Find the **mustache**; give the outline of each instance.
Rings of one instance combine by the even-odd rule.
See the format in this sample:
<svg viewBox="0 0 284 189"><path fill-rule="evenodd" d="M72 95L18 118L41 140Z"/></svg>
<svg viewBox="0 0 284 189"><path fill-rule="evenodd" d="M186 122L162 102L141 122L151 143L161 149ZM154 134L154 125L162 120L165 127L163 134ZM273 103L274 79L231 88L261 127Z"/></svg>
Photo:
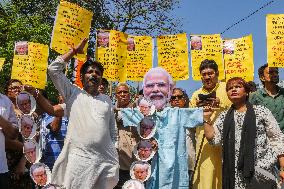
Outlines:
<svg viewBox="0 0 284 189"><path fill-rule="evenodd" d="M160 96L159 97L167 98L166 97L164 94L159 92L160 93L151 93L149 96L150 100L152 97Z"/></svg>
<svg viewBox="0 0 284 189"><path fill-rule="evenodd" d="M89 79L89 81L93 81L91 82L98 84L100 80L99 79L99 78L92 76L90 76Z"/></svg>

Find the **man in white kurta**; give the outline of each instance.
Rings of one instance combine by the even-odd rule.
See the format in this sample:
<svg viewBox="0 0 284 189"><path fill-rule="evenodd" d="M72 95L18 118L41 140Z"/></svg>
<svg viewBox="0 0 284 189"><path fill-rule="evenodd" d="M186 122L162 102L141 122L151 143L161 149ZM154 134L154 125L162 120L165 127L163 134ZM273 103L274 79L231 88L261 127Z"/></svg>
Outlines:
<svg viewBox="0 0 284 189"><path fill-rule="evenodd" d="M118 171L119 167L118 160L118 155L114 145L116 134L115 120L110 99L108 96L99 93L96 95L91 94L85 90L81 89L74 85L73 86L63 73L66 62L75 54L74 49L58 58L50 65L48 69L50 77L60 94L64 97L66 104L65 112L69 118L69 122L68 129L63 149L54 166L52 172L52 183L62 185L68 189L70 188L83 189L110 189L114 187L118 180ZM95 83L93 87L97 87Z"/></svg>

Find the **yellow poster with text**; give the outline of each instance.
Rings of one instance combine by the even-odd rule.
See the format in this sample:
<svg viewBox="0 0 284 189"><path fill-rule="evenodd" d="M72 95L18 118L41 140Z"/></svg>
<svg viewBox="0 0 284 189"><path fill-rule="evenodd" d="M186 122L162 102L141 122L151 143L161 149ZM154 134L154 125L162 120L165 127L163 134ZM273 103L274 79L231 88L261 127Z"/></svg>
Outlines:
<svg viewBox="0 0 284 189"><path fill-rule="evenodd" d="M37 43L28 42L28 54L18 55L14 55L13 62L11 78L13 79L17 79L21 80L23 84L26 84L31 85L36 88L43 89L44 89L46 84L47 78L48 55L48 45L45 45Z"/></svg>
<svg viewBox="0 0 284 189"><path fill-rule="evenodd" d="M149 69L152 68L153 50L153 48L152 37L148 36L128 36L127 41L127 59L126 63L127 75L127 80L134 81L142 81L144 76Z"/></svg>
<svg viewBox="0 0 284 189"><path fill-rule="evenodd" d="M3 66L5 62L5 58L0 58L0 72L3 68Z"/></svg>
<svg viewBox="0 0 284 189"><path fill-rule="evenodd" d="M225 78L224 71L224 67L222 51L222 40L220 34L213 34L211 35L190 35L191 58L192 74L193 80L201 80L199 69L199 67L202 61L206 59L213 60L217 63L219 72L219 80L221 80Z"/></svg>
<svg viewBox="0 0 284 189"><path fill-rule="evenodd" d="M188 57L188 44L187 40L186 33L183 33L183 34L160 36L157 38L158 58L158 66L162 67L168 71L171 75L175 81L180 80L187 80L189 77L189 71L188 64L189 66Z"/></svg>
<svg viewBox="0 0 284 189"><path fill-rule="evenodd" d="M254 77L254 69L253 44L252 35L251 35L236 39L228 39L223 41L223 47L224 59L225 69L226 81L231 78L236 77L241 77L247 81L253 81Z"/></svg>
<svg viewBox="0 0 284 189"><path fill-rule="evenodd" d="M82 8L75 4L64 1L61 1L58 7L54 25L53 32L51 40L51 49L53 49L59 53L63 54L69 51L71 47L75 47L83 39L89 37L90 30L93 13L83 8ZM74 57L85 58L86 54L79 54ZM87 44L84 49L84 52L87 52Z"/></svg>
<svg viewBox="0 0 284 189"><path fill-rule="evenodd" d="M104 68L104 72L103 77L107 79L109 81L115 81L126 82L126 76L127 78L125 65L127 56L127 34L124 33L119 31L111 30L98 30L97 33L97 42L96 55L96 59L103 64Z"/></svg>
<svg viewBox="0 0 284 189"><path fill-rule="evenodd" d="M268 14L266 17L266 27L267 47L267 60L269 67L284 67L284 14Z"/></svg>

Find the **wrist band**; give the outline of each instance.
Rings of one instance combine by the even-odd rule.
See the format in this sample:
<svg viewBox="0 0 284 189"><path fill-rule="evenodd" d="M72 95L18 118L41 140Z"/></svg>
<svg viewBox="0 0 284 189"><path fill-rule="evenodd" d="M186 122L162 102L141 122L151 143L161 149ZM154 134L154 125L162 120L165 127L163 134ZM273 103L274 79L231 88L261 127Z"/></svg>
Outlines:
<svg viewBox="0 0 284 189"><path fill-rule="evenodd" d="M35 95L36 93L35 99L37 99L39 95L39 90L37 89L35 89Z"/></svg>
<svg viewBox="0 0 284 189"><path fill-rule="evenodd" d="M207 123L207 124L211 125L211 120L204 120L203 123Z"/></svg>

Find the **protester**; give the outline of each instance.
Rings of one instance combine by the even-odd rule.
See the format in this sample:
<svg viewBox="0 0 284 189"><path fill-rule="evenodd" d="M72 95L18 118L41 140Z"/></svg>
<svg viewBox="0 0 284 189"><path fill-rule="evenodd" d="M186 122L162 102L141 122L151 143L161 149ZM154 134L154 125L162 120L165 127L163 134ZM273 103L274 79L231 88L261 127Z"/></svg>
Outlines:
<svg viewBox="0 0 284 189"><path fill-rule="evenodd" d="M194 169L195 161L195 154L196 156L195 150L196 146L195 133L195 128L193 128L187 130L186 141L186 143L188 151L188 163L189 169L188 174L189 172L189 177L190 181L193 179L193 177L192 179ZM181 88L174 88L173 91L170 102L171 106L171 107L188 108L189 106L189 98L186 92Z"/></svg>
<svg viewBox="0 0 284 189"><path fill-rule="evenodd" d="M233 104L230 109L222 112L218 117L212 126L212 122L210 118L211 111L208 112L204 122L205 135L209 142L215 145L223 145L223 179L222 188L248 189L246 188L269 189L276 188L275 178L273 176L273 167L278 158L281 169L284 169L284 135L279 128L277 123L270 110L260 105L253 105L248 102L249 88L246 82L241 78L236 77L228 80L226 87L228 97ZM284 172L280 171L280 177L284 183Z"/></svg>
<svg viewBox="0 0 284 189"><path fill-rule="evenodd" d="M108 81L104 78L102 78L101 84L100 84L98 89L101 94L107 94L108 89L109 85Z"/></svg>
<svg viewBox="0 0 284 189"><path fill-rule="evenodd" d="M30 164L26 159L24 154L23 153L23 139L20 133L19 133L16 139L12 140L6 137L5 140L6 154L8 167L9 169L10 181L11 181L10 185L10 189L31 189L33 183L30 177L28 172L26 171L26 167L29 168ZM10 79L7 84L6 89L5 87L5 92L8 98L12 101L14 110L16 115L19 119L22 114L22 113L18 108L16 104L16 99L17 95L21 92L22 88L22 83L20 80L14 79Z"/></svg>
<svg viewBox="0 0 284 189"><path fill-rule="evenodd" d="M280 87L277 85L279 81L279 75L278 68L272 67L268 67L268 64L265 64L258 69L258 72L259 78L262 83L264 87L265 88L258 89L254 94L253 92L250 96L250 102L253 104L258 105L262 105L269 109L279 124L280 129L284 134L284 89Z"/></svg>
<svg viewBox="0 0 284 189"><path fill-rule="evenodd" d="M130 97L129 86L125 83L119 83L116 87L115 92L115 96L117 101L116 104L115 111L115 115L118 132L118 146L119 162L120 166L119 173L119 181L115 189L121 189L121 188L126 181L130 179L130 175L129 173L131 164L135 161L135 156L134 158L133 151L134 147L137 143L139 138L136 128L132 127L125 127L123 126L122 117L120 110L122 108L132 107L133 106L130 102Z"/></svg>
<svg viewBox="0 0 284 189"><path fill-rule="evenodd" d="M62 185L67 188L97 188L112 189L118 183L118 155L114 145L116 141L117 136L115 124L115 118L113 113L111 101L109 97L98 92L98 88L101 83L104 69L100 63L94 61L88 60L83 64L80 71L83 90L71 84L63 72L66 64L75 54L83 54L83 49L88 40L84 38L80 44L65 54L57 58L48 68L49 75L55 86L64 99L66 104L66 115L69 117L68 130L62 151L55 163L52 172L52 183Z"/></svg>
<svg viewBox="0 0 284 189"><path fill-rule="evenodd" d="M8 97L0 93L0 163L0 187L4 189L9 189L10 187L9 185L10 181L9 177L8 168L5 150L5 138L15 139L18 135L18 130L17 119L14 111L12 102L10 101Z"/></svg>
<svg viewBox="0 0 284 189"><path fill-rule="evenodd" d="M42 147L43 155L41 161L42 162L49 167L50 170L52 170L54 164L59 155L62 150L64 144L64 140L67 132L68 121L68 117L56 117L49 115L46 112L43 116L41 127L41 135L43 144ZM63 105L64 101L62 97L62 96L58 96L58 103Z"/></svg>
<svg viewBox="0 0 284 189"><path fill-rule="evenodd" d="M208 144L208 142L204 136L204 128L199 126L196 130L196 160L198 161L196 166L196 170L194 174L194 178L193 187L196 189L220 189L222 185L222 173L221 169L222 161L222 151L221 147L212 146ZM210 105L214 107L214 112L212 115L211 120L214 121L219 113L229 107L231 103L226 95L224 95L226 91L225 87L225 83L218 82L219 71L218 70L218 66L214 60L210 60L206 59L201 62L199 69L203 85L201 88L194 92L191 98L191 107L202 107Z"/></svg>
<svg viewBox="0 0 284 189"><path fill-rule="evenodd" d="M257 86L255 82L251 81L247 82L247 83L250 89L250 93L252 93L256 91L257 91Z"/></svg>
<svg viewBox="0 0 284 189"><path fill-rule="evenodd" d="M157 121L156 125L157 127L157 131L154 137L157 139L159 146L157 155L152 159L151 166L153 171L149 179L146 184L148 189L171 189L188 188L189 184L187 158L188 160L186 145L186 129L195 127L197 125L203 123L203 111L199 108L189 109L191 108L174 108L166 107L168 102L169 102L174 84L171 77L168 72L162 68L158 67L149 70L144 77L143 86L144 97L149 99L155 105L156 111L154 115ZM138 109L122 109L124 125L137 126L143 118L143 116Z"/></svg>

